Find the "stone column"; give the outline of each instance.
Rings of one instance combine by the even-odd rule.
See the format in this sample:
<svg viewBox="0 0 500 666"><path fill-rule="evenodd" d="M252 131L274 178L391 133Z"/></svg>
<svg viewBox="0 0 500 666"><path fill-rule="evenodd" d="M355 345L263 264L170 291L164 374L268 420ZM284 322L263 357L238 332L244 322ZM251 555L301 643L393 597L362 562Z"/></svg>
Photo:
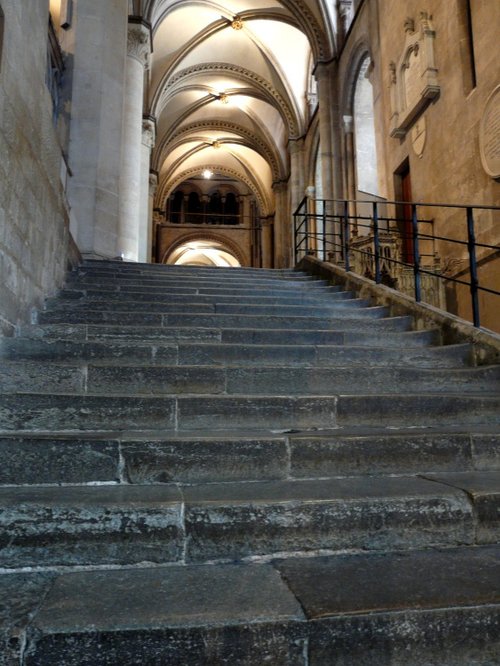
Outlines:
<svg viewBox="0 0 500 666"><path fill-rule="evenodd" d="M304 143L303 139L292 139L289 141L290 163L290 175L291 197L291 212L294 213L305 195L305 178L304 155Z"/></svg>
<svg viewBox="0 0 500 666"><path fill-rule="evenodd" d="M262 218L261 237L261 256L262 268L273 268L272 245L272 234L273 230L272 219L266 218Z"/></svg>
<svg viewBox="0 0 500 666"><path fill-rule="evenodd" d="M143 102L144 88L144 71L148 68L151 49L150 27L144 22L129 22L126 70L126 79L123 117L124 127L122 143L122 159L120 181L120 220L117 253L122 254L125 260L137 261L139 254L139 231L141 219L141 170Z"/></svg>
<svg viewBox="0 0 500 666"><path fill-rule="evenodd" d="M337 85L337 64L333 62L328 64L318 63L315 74L318 82L320 139L320 148L322 160L322 182L323 196L325 200L337 200L343 198L341 138L339 119L338 95L335 93ZM335 241L339 243L340 224L327 220L327 233L337 234ZM341 207L331 204L326 204L325 213L329 215L341 212Z"/></svg>
<svg viewBox="0 0 500 666"><path fill-rule="evenodd" d="M153 243L154 235L156 232L154 221L154 208L155 198L158 186L158 172L151 170L149 174L148 184L149 184L148 218L148 237L147 241L148 255L148 261L154 261L153 250Z"/></svg>
<svg viewBox="0 0 500 666"><path fill-rule="evenodd" d="M150 172L151 152L155 142L156 127L154 119L150 117L144 117L142 125L141 169L140 203L139 239L138 246L138 260L141 262L149 262L151 255L151 246L152 232L151 228L152 218L152 206L150 203Z"/></svg>
<svg viewBox="0 0 500 666"><path fill-rule="evenodd" d="M69 153L69 165L73 174L68 183L68 197L72 211L72 232L80 250L85 256L111 258L116 256L117 241L119 229L119 198L122 134L122 111L125 83L125 56L127 45L127 3L98 0L86 0L78 3L78 10L73 19L75 45L73 56L71 118Z"/></svg>
<svg viewBox="0 0 500 666"><path fill-rule="evenodd" d="M289 214L288 199L288 187L286 182L281 181L273 183L273 191L275 195L275 211L273 228L274 234L274 268L284 268L291 266L292 249L292 221Z"/></svg>

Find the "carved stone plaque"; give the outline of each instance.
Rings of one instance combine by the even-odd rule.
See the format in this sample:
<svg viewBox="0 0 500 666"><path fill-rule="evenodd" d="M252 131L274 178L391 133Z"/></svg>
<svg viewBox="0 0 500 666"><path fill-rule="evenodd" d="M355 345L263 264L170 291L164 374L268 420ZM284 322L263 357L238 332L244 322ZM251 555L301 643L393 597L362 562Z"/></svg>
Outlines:
<svg viewBox="0 0 500 666"><path fill-rule="evenodd" d="M426 141L427 130L426 129L426 121L425 116L421 116L416 122L413 127L411 131L411 139L413 148L416 154L419 158L423 157Z"/></svg>
<svg viewBox="0 0 500 666"><path fill-rule="evenodd" d="M488 175L495 179L500 178L500 85L495 88L490 96L486 104L480 127L480 150L483 167Z"/></svg>
<svg viewBox="0 0 500 666"><path fill-rule="evenodd" d="M397 138L404 138L432 101L440 95L440 87L437 76L438 72L434 57L434 43L436 34L433 28L430 15L426 12L421 12L418 27L414 20L410 18L404 24L406 35L404 46L398 62L390 62L391 119L390 124L390 136Z"/></svg>

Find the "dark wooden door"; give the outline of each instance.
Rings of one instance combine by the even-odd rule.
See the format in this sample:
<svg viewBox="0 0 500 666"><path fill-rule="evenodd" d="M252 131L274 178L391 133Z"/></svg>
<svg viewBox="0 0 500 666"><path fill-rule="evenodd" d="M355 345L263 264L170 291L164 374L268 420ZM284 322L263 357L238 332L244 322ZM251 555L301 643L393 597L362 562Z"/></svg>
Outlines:
<svg viewBox="0 0 500 666"><path fill-rule="evenodd" d="M412 214L412 209L411 205L405 203L402 207L402 220L400 226L402 237L402 250L403 256L402 258L405 263L414 264L413 249ZM409 168L400 174L401 180L401 184L402 202L412 202L412 193L411 180Z"/></svg>

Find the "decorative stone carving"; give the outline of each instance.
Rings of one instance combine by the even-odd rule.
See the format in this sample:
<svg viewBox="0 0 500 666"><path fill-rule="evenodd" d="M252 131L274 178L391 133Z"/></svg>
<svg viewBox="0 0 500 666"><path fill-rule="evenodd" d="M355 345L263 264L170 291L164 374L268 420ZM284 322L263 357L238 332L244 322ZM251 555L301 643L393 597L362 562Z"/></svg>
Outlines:
<svg viewBox="0 0 500 666"><path fill-rule="evenodd" d="M156 125L154 120L150 118L143 118L142 127L142 144L146 147L151 149L154 147L156 139Z"/></svg>
<svg viewBox="0 0 500 666"><path fill-rule="evenodd" d="M480 151L483 167L487 174L495 179L500 179L500 84L492 92L487 101L480 124Z"/></svg>
<svg viewBox="0 0 500 666"><path fill-rule="evenodd" d="M419 158L422 158L424 153L426 143L427 133L426 120L424 116L417 120L411 131L411 138L412 144L414 151Z"/></svg>
<svg viewBox="0 0 500 666"><path fill-rule="evenodd" d="M145 25L141 23L129 23L128 30L127 51L127 55L141 63L146 69L149 69L151 49L151 37L149 28Z"/></svg>
<svg viewBox="0 0 500 666"><path fill-rule="evenodd" d="M431 23L431 18L427 12L421 12L418 30L411 19L406 20L404 26L406 34L405 45L398 63L390 62L391 110L390 136L398 138L403 138L432 101L440 95L440 87L437 76L438 71L435 64L434 51L435 32Z"/></svg>
<svg viewBox="0 0 500 666"><path fill-rule="evenodd" d="M154 198L156 194L158 187L158 175L155 171L150 171L149 176L149 196Z"/></svg>

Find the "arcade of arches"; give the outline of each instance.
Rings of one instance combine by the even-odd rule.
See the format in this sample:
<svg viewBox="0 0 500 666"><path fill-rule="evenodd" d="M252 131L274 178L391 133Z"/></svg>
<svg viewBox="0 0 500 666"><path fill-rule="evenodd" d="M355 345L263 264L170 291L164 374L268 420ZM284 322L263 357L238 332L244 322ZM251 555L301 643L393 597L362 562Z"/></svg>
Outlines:
<svg viewBox="0 0 500 666"><path fill-rule="evenodd" d="M318 199L393 200L401 196L402 177L411 178L412 197L418 201L499 205L500 85L497 51L500 2L470 0L237 0L0 0L0 251L0 332L7 333L60 284L68 264L78 256L217 266L287 267L293 264L292 214L306 194ZM485 213L480 221L479 237L499 244L499 226ZM449 270L461 271L462 257L439 252ZM447 234L459 234L452 219L442 223ZM481 144L486 109L493 119Z"/></svg>

